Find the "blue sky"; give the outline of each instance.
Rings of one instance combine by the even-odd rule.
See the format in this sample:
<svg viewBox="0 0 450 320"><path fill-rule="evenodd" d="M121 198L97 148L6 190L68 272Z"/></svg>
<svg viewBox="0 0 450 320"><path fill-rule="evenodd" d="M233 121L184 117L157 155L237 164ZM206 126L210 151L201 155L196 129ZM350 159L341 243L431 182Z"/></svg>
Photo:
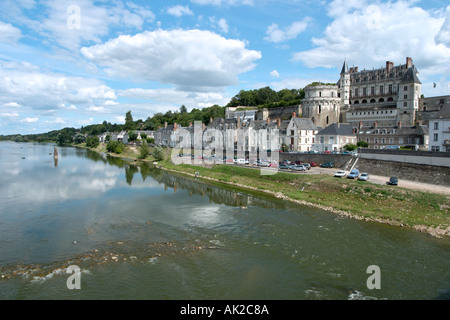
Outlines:
<svg viewBox="0 0 450 320"><path fill-rule="evenodd" d="M360 70L384 67L386 60L403 65L407 56L412 57L422 83L422 93L426 96L450 95L450 6L447 1L435 0L422 1L344 0L323 1L311 0L190 0L160 1L116 0L112 1L2 0L0 14L0 134L39 133L66 127L78 127L104 122L123 123L126 112L131 109L134 119L145 119L157 112L175 111L184 104L189 110L218 104L224 106L241 90L249 90L269 86L274 90L301 88L314 81L337 82L344 58L350 66L358 66Z"/></svg>

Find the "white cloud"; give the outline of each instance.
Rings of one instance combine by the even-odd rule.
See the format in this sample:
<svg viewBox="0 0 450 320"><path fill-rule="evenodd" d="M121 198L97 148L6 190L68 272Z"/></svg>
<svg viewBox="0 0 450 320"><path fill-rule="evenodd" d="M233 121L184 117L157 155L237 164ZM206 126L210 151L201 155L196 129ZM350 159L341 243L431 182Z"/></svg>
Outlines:
<svg viewBox="0 0 450 320"><path fill-rule="evenodd" d="M444 46L450 47L450 7L449 5L446 9L446 17L444 23L443 23L441 28L435 38L436 42L436 43L446 45Z"/></svg>
<svg viewBox="0 0 450 320"><path fill-rule="evenodd" d="M274 23L268 27L266 32L267 36L264 39L270 42L277 43L283 42L294 39L307 28L308 24L309 18L305 18L304 20L300 21L293 22L290 26L286 27L284 30L280 29L278 25Z"/></svg>
<svg viewBox="0 0 450 320"><path fill-rule="evenodd" d="M109 75L115 77L155 81L172 84L180 90L193 91L202 91L217 90L230 85L238 84L238 75L253 69L255 66L254 62L261 58L261 53L253 50L247 50L244 41L227 39L210 31L194 30L157 30L152 32L148 31L132 36L124 35L100 45L82 48L81 52L84 57L101 66L105 67L105 72Z"/></svg>
<svg viewBox="0 0 450 320"><path fill-rule="evenodd" d="M270 73L271 77L279 78L280 76L277 70L274 70Z"/></svg>
<svg viewBox="0 0 450 320"><path fill-rule="evenodd" d="M39 121L39 118L37 117L32 117L34 118L28 117L23 119L22 118L21 122L30 123L35 123Z"/></svg>
<svg viewBox="0 0 450 320"><path fill-rule="evenodd" d="M228 6L233 6L246 5L253 6L254 4L254 0L191 0L191 2L196 4L203 5L212 5L221 6L223 5Z"/></svg>
<svg viewBox="0 0 450 320"><path fill-rule="evenodd" d="M98 80L80 77L75 77L44 71L39 68L28 63L19 63L5 62L0 60L0 105L17 108L21 106L31 108L42 113L62 109L76 109L75 105L90 105L100 102L117 99L115 92ZM65 108L66 104L70 107Z"/></svg>
<svg viewBox="0 0 450 320"><path fill-rule="evenodd" d="M122 97L131 98L142 100L146 100L154 104L159 104L163 106L171 105L171 109L175 105L179 106L184 105L199 108L216 104L221 105L228 103L230 98L223 96L223 94L216 92L200 92L196 93L164 88L160 89L150 89L134 88L120 91L118 95Z"/></svg>
<svg viewBox="0 0 450 320"><path fill-rule="evenodd" d="M20 108L21 106L16 102L9 102L2 105L6 106L4 107L11 108L9 107L16 108Z"/></svg>
<svg viewBox="0 0 450 320"><path fill-rule="evenodd" d="M144 7L135 4L129 1L125 4L120 1L116 1L109 7L106 2L101 4L95 3L91 0L79 0L72 4L64 1L52 0L43 2L47 7L46 16L39 20L30 20L26 23L40 34L44 36L49 40L56 43L62 47L72 50L77 50L81 44L96 43L100 43L103 36L107 36L113 27L119 25L123 28L133 28L141 30L145 22L154 20L155 16L151 11Z"/></svg>
<svg viewBox="0 0 450 320"><path fill-rule="evenodd" d="M19 113L13 112L14 113L8 112L2 112L1 114L0 112L0 116L5 117L18 117L19 115Z"/></svg>
<svg viewBox="0 0 450 320"><path fill-rule="evenodd" d="M177 5L167 9L167 13L173 15L177 17L180 17L184 15L193 15L193 13L189 8L188 6Z"/></svg>
<svg viewBox="0 0 450 320"><path fill-rule="evenodd" d="M220 28L224 33L228 33L229 29L229 25L228 25L226 20L223 18L222 18L218 21L218 25Z"/></svg>
<svg viewBox="0 0 450 320"><path fill-rule="evenodd" d="M366 1L359 1L335 0L330 4L329 15L335 19L326 28L323 37L311 39L315 48L306 51L298 52L293 55L293 61L300 61L309 67L341 67L345 58L352 65L371 68L382 67L386 60L392 61L397 64L404 63L406 57L412 57L422 75L437 73L450 74L450 48L445 44L447 26L441 13L429 12L421 8L412 6L414 2L408 1L399 1L367 5ZM436 43L435 38L437 34L442 43Z"/></svg>
<svg viewBox="0 0 450 320"><path fill-rule="evenodd" d="M97 113L108 113L111 111L105 108L106 107L98 106L100 107L95 106L91 106L87 108L86 107L86 111Z"/></svg>
<svg viewBox="0 0 450 320"><path fill-rule="evenodd" d="M21 30L15 27L10 24L5 23L1 21L0 22L0 42L8 42L6 43L16 42L22 37L22 33Z"/></svg>

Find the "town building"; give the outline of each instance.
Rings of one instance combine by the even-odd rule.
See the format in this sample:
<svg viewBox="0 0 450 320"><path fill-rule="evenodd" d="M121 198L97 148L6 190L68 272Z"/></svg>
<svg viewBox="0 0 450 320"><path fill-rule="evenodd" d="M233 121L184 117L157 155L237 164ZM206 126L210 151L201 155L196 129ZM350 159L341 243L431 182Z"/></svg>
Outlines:
<svg viewBox="0 0 450 320"><path fill-rule="evenodd" d="M310 118L302 118L296 117L295 111L286 129L286 138L289 143L288 145L290 151L303 152L312 150L312 146L315 142L316 135L321 128L316 126Z"/></svg>
<svg viewBox="0 0 450 320"><path fill-rule="evenodd" d="M404 127L400 121L397 126L379 126L376 121L372 126L364 126L362 122L361 122L358 129L357 135L358 141L364 141L369 144L368 148L375 149L398 149L401 147L417 150L421 149L424 150L428 150L429 136L428 127L422 125L410 126Z"/></svg>
<svg viewBox="0 0 450 320"><path fill-rule="evenodd" d="M450 151L450 108L444 108L433 117L433 118L429 120L429 151L437 151L446 152Z"/></svg>
<svg viewBox="0 0 450 320"><path fill-rule="evenodd" d="M315 142L312 146L312 150L318 152L333 152L342 151L345 145L350 144L356 145L357 142L356 129L353 128L351 124L343 123L333 123L328 126L317 133L316 136Z"/></svg>

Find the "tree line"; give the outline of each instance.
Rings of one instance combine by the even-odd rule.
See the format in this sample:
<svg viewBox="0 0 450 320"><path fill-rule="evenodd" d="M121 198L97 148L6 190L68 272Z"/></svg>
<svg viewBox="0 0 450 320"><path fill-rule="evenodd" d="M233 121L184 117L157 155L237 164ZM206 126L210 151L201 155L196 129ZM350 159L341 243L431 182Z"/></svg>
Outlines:
<svg viewBox="0 0 450 320"><path fill-rule="evenodd" d="M170 110L164 113L160 112L144 120L142 119L134 120L130 109L125 116L125 124L119 124L104 121L100 124L95 124L84 126L78 129L69 127L58 130L53 130L46 133L23 135L24 134L4 135L0 135L0 140L12 140L18 142L56 142L62 144L76 142L86 142L86 136L96 136L106 132L133 131L141 130L156 131L159 127L164 127L165 123L169 125L176 123L182 126L186 127L195 121L201 121L207 125L211 119L225 117L225 107L247 106L258 107L279 107L299 104L304 97L304 93L303 89L283 89L278 92L268 87L258 89L252 90L242 90L231 99L229 103L225 106L214 105L200 109L194 108L188 112L187 107L183 104L178 110L172 111Z"/></svg>

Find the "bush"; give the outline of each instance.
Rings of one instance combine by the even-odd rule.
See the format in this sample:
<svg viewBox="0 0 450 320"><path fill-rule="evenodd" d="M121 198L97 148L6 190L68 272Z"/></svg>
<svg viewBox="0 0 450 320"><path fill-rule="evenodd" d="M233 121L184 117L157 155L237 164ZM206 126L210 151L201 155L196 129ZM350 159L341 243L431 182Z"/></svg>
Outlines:
<svg viewBox="0 0 450 320"><path fill-rule="evenodd" d="M349 144L351 143L347 144L344 146L344 147L345 150L349 151L353 151L357 149L357 146L353 144Z"/></svg>
<svg viewBox="0 0 450 320"><path fill-rule="evenodd" d="M359 147L366 148L370 145L365 141L364 141L360 140L362 141L358 141L357 146Z"/></svg>
<svg viewBox="0 0 450 320"><path fill-rule="evenodd" d="M112 152L119 154L122 153L122 152L124 148L124 144L121 142L112 140L108 142L106 146L107 151Z"/></svg>
<svg viewBox="0 0 450 320"><path fill-rule="evenodd" d="M91 136L86 139L86 146L90 148L95 148L99 145L100 141L99 143L99 138L96 136Z"/></svg>
<svg viewBox="0 0 450 320"><path fill-rule="evenodd" d="M149 152L149 148L147 143L146 140L143 140L140 148L140 159L145 159L147 156Z"/></svg>
<svg viewBox="0 0 450 320"><path fill-rule="evenodd" d="M162 147L158 146L155 146L153 152L153 158L154 156L155 160L160 161L164 159L164 153Z"/></svg>

